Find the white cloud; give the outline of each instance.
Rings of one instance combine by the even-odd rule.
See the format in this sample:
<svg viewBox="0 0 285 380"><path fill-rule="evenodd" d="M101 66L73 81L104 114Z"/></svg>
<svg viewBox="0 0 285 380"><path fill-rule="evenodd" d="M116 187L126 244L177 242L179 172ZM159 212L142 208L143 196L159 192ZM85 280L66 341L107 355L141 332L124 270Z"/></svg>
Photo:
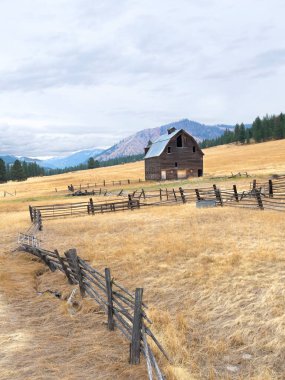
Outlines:
<svg viewBox="0 0 285 380"><path fill-rule="evenodd" d="M255 116L284 111L283 98L285 59L284 25L283 18L285 7L283 0L239 0L187 0L171 1L107 0L103 1L83 0L1 0L0 5L0 128L1 134L0 151L32 156L62 154L92 146L107 146L140 129L153 127L185 117L207 123L222 123L251 122Z"/></svg>

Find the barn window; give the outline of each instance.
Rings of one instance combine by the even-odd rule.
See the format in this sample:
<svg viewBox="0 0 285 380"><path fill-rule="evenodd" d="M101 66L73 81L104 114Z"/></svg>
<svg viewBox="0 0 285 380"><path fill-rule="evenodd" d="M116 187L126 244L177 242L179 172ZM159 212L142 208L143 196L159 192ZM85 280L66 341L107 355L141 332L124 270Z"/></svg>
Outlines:
<svg viewBox="0 0 285 380"><path fill-rule="evenodd" d="M178 163L176 161L175 163L175 167L178 167Z"/></svg>
<svg viewBox="0 0 285 380"><path fill-rule="evenodd" d="M168 154L171 153L171 148L172 147L168 146L167 151Z"/></svg>
<svg viewBox="0 0 285 380"><path fill-rule="evenodd" d="M196 151L196 147L194 145L193 147L193 153L197 152Z"/></svg>
<svg viewBox="0 0 285 380"><path fill-rule="evenodd" d="M182 139L182 135L179 135L177 138L177 147L183 147Z"/></svg>

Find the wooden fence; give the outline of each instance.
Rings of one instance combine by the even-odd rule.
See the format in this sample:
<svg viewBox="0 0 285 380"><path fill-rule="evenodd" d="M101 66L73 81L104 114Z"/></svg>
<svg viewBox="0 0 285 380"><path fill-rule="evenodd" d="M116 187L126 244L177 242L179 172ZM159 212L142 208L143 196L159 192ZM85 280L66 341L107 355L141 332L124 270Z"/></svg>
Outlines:
<svg viewBox="0 0 285 380"><path fill-rule="evenodd" d="M145 181L141 179L126 179L124 180L120 180L108 181L104 180L101 182L89 183L74 185L72 184L67 187L69 191L73 192L76 191L80 190L81 191L86 189L102 187L104 188L108 186L117 186L133 184L140 183Z"/></svg>
<svg viewBox="0 0 285 380"><path fill-rule="evenodd" d="M285 211L285 176L276 178L260 183L254 180L250 185L249 190L238 191L237 185L233 185L231 189L221 189L216 186L192 189L188 188L169 189L169 188L153 190L138 189L131 193L127 193L122 189L118 193L110 192L101 192L101 195L117 197L109 201L94 201L92 197L87 201L83 202L36 206L29 206L31 221L38 224L40 230L42 227L42 220L64 217L70 217L86 215L94 215L100 213L113 212L117 211L132 210L144 207L170 205L185 203L197 202L197 205L209 204L217 206L222 206L266 209L270 210Z"/></svg>
<svg viewBox="0 0 285 380"><path fill-rule="evenodd" d="M47 205L33 206L29 206L31 220L34 224L36 220L40 220L41 226L42 229L42 220L47 219L52 219L64 217L72 217L86 215L86 214L91 215L102 213L114 212L119 211L132 210L140 208L140 204L139 200L129 198L128 200L122 200L122 198L116 199L108 202L104 201L100 201L93 202L93 198L90 198L89 201L84 202L70 203Z"/></svg>
<svg viewBox="0 0 285 380"><path fill-rule="evenodd" d="M145 310L147 307L143 301L143 288L137 288L133 293L111 278L111 272L109 268L105 268L104 274L92 267L84 260L77 255L76 249L70 249L63 254L66 256L61 256L57 250L51 251L41 248L35 244L35 237L24 234L19 234L26 237L20 241L20 249L30 253L38 258L46 264L52 272L59 270L64 273L68 281L71 285L78 284L82 298L87 295L98 303L107 315L107 325L109 330L118 329L130 343L130 356L129 361L132 365L140 363L140 357L142 353L145 357L147 366L148 376L150 380L154 379L154 374L158 380L165 379L147 339L151 339L153 343L168 360L168 356L163 348L149 327L152 322L148 317Z"/></svg>

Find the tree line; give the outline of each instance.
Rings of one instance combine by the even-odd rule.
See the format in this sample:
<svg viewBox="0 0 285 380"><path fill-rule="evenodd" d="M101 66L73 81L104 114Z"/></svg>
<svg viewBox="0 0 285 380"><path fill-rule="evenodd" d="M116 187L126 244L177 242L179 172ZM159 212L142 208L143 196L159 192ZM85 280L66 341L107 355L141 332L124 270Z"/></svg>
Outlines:
<svg viewBox="0 0 285 380"><path fill-rule="evenodd" d="M258 143L267 141L271 140L284 139L285 137L285 116L282 112L280 115L275 115L269 116L267 115L261 119L260 117L257 117L252 124L251 127L246 128L244 124L236 124L234 130L226 129L223 134L219 137L212 139L204 139L200 144L201 149L205 148L232 143L236 143L247 144L254 142Z"/></svg>
<svg viewBox="0 0 285 380"><path fill-rule="evenodd" d="M22 163L19 159L15 160L13 164L5 164L4 160L0 158L0 183L6 182L10 180L21 181L25 180L30 177L40 176L45 174L45 170L36 163L34 162L29 162L23 161Z"/></svg>

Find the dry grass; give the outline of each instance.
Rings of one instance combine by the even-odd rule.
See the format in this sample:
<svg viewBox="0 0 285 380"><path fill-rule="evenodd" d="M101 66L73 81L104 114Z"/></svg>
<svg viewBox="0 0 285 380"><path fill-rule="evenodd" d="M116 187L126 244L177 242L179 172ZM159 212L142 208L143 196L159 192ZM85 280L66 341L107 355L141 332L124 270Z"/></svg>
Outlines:
<svg viewBox="0 0 285 380"><path fill-rule="evenodd" d="M68 248L76 247L81 255L102 271L107 265L111 268L113 276L130 289L140 286L144 287L146 301L150 307L149 313L154 322L153 329L173 359L173 364L161 363L169 379L260 379L283 379L285 371L284 355L285 351L285 301L284 280L285 276L284 239L285 219L283 213L225 209L197 210L192 204L179 206L145 209L111 215L99 215L45 222L41 235L46 247L58 248L61 253ZM84 300L82 309L74 316L69 315L65 302L49 294L40 295L36 293L47 289L63 291L65 298L71 290L61 274L42 271L43 265L31 260L29 255L9 252L15 247L15 238L18 231L25 230L29 225L27 193L32 192L34 198L48 196L52 202L53 188L80 180L90 182L90 173L98 174L97 170L47 178L34 179L18 185L20 201L7 201L0 203L1 218L0 295L0 338L2 353L0 360L0 379L94 379L146 379L145 365L133 368L127 364L128 346L119 333L109 333L103 323L106 319L90 301ZM276 154L267 155L268 165L263 164L264 152L271 143L257 145L253 160L249 147L220 147L229 159L237 155L233 151L249 149L247 154L243 153L232 165L217 158L225 156L216 148L207 150L206 170L212 175L247 170L261 174L285 170ZM136 163L105 169L100 175L106 179L137 178L141 176L142 164ZM258 161L263 170L258 170Z"/></svg>

